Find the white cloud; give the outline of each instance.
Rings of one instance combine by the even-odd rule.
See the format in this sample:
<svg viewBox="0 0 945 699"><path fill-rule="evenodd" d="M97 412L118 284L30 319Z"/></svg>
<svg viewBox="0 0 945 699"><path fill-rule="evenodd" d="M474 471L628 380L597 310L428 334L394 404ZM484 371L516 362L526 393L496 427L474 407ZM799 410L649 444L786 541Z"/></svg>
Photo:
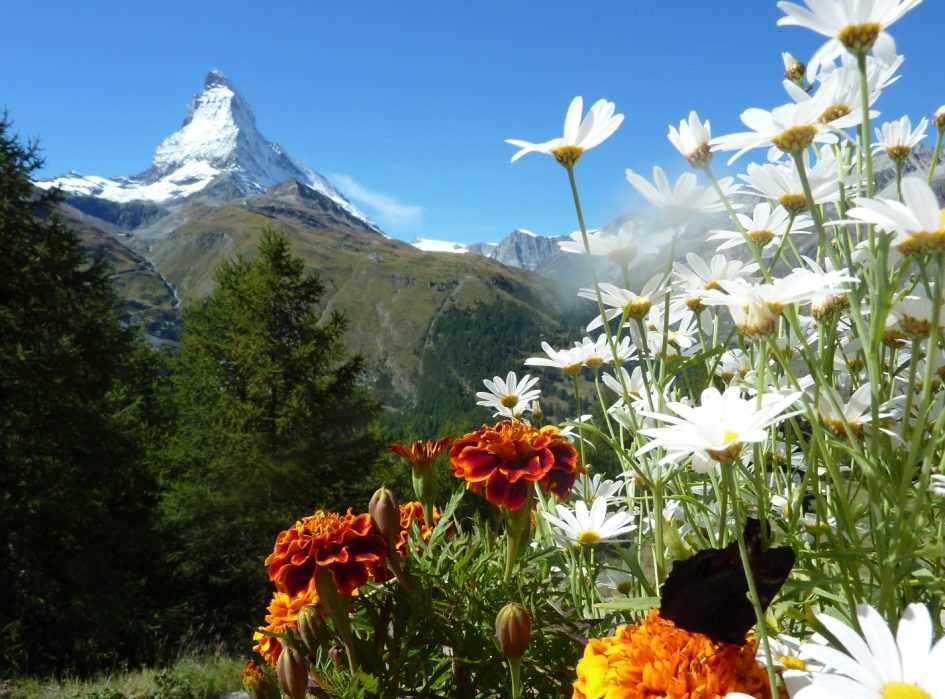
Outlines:
<svg viewBox="0 0 945 699"><path fill-rule="evenodd" d="M406 204L387 194L374 191L360 184L351 176L340 174L333 174L330 179L346 196L368 209L380 219L382 224L387 223L391 229L415 229L420 227L424 210L421 206Z"/></svg>

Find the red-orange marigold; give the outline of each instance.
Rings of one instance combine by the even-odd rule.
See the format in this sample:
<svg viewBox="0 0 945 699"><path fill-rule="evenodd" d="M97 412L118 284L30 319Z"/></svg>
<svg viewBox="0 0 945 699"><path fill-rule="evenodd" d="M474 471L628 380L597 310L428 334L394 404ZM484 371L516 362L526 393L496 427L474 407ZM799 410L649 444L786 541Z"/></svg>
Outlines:
<svg viewBox="0 0 945 699"><path fill-rule="evenodd" d="M434 507L433 513L434 523L428 525L425 521L422 504L416 500L400 505L400 530L396 542L397 553L402 557L406 555L406 540L413 521L417 521L422 539L427 542L433 530L440 518L439 510Z"/></svg>
<svg viewBox="0 0 945 699"><path fill-rule="evenodd" d="M488 502L516 511L526 503L532 482L538 482L545 493L553 493L562 499L567 497L581 469L576 449L562 437L556 427L549 426L539 429L523 422L504 420L493 426L487 425L456 440L449 452L450 463L455 475L467 481L467 487L485 496Z"/></svg>
<svg viewBox="0 0 945 699"><path fill-rule="evenodd" d="M338 592L343 595L349 595L373 576L387 578L386 561L387 547L383 537L375 531L370 514L353 515L350 508L346 514L319 511L299 521L278 535L272 552L265 561L270 579L279 591L294 597L304 590L313 589L316 567L325 567L331 574Z"/></svg>
<svg viewBox="0 0 945 699"><path fill-rule="evenodd" d="M620 626L612 637L589 639L583 656L577 666L577 679L574 683L573 699L720 699L730 692L740 692L759 698L769 699L770 695L766 672L755 659L755 644L750 642L740 646L716 642L704 635L680 629L672 622L659 617L657 610L652 610L647 618L636 624Z"/></svg>
<svg viewBox="0 0 945 699"><path fill-rule="evenodd" d="M439 440L417 440L410 446L399 443L393 443L389 445L390 449L410 462L415 472L422 472L427 470L436 460L438 456L448 448L451 438L448 434Z"/></svg>

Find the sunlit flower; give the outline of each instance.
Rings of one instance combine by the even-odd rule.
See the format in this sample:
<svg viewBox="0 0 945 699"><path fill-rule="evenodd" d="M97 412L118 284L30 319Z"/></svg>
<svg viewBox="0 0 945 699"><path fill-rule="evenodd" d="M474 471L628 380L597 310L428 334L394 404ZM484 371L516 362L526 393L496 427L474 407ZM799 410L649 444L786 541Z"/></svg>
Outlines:
<svg viewBox="0 0 945 699"><path fill-rule="evenodd" d="M874 151L884 151L892 161L904 160L916 146L925 138L928 119L923 117L916 128L912 129L911 121L908 116L903 116L898 121L886 122L880 128L875 130L876 139L873 145Z"/></svg>
<svg viewBox="0 0 945 699"><path fill-rule="evenodd" d="M818 65L827 56L834 56L841 46L854 55L865 55L878 40L891 40L884 30L922 1L920 0L806 0L807 8L788 2L779 2L778 7L788 15L778 20L778 26L793 25L805 27L830 39L815 52L809 63Z"/></svg>
<svg viewBox="0 0 945 699"><path fill-rule="evenodd" d="M673 226L682 226L695 216L725 211L725 206L714 188L700 186L694 173L688 172L682 174L674 185L670 183L662 168L656 165L653 169L654 185L642 176L630 169L626 169L626 176L631 185L646 199L660 210ZM727 197L739 191L739 185L735 184L733 178L722 178L719 182L720 187Z"/></svg>
<svg viewBox="0 0 945 699"><path fill-rule="evenodd" d="M649 279L643 286L639 293L604 282L599 283L597 289L582 289L578 292L578 296L596 301L598 290L603 304L607 307L605 311L606 321L624 317L638 319L646 316L654 302L665 296L669 290L662 273L658 273ZM587 330L590 331L603 326L604 320L598 315L587 324Z"/></svg>
<svg viewBox="0 0 945 699"><path fill-rule="evenodd" d="M313 587L303 590L294 597L279 591L274 592L265 617L266 625L255 632L253 636L254 646L252 650L265 660L267 664L274 667L282 649L280 640L272 635L285 633L287 629L298 629L298 612L305 606L318 603L318 596Z"/></svg>
<svg viewBox="0 0 945 699"><path fill-rule="evenodd" d="M598 336L596 340L592 340L588 337L584 337L581 342L574 342L574 348L580 351L584 359L584 366L595 371L605 364L612 365L619 365L631 360L636 356L636 348L632 345L629 337L625 336L616 342L615 346L611 345L610 339L605 333Z"/></svg>
<svg viewBox="0 0 945 699"><path fill-rule="evenodd" d="M541 345L547 357L532 357L525 360L524 364L528 366L547 366L561 369L564 373L570 376L575 376L579 374L584 364L587 354L585 346L579 344L571 348L560 350L556 350L547 343L543 341Z"/></svg>
<svg viewBox="0 0 945 699"><path fill-rule="evenodd" d="M541 390L534 387L539 379L526 374L520 382L515 372L509 371L505 379L496 375L492 380L486 379L482 381L489 392L476 392L477 404L494 410L494 416L500 416L518 419L529 408L529 403L540 396Z"/></svg>
<svg viewBox="0 0 945 699"><path fill-rule="evenodd" d="M701 122L696 111L691 111L687 120L680 121L678 130L670 124L667 137L680 153L694 167L701 167L710 162L712 156L709 144L711 140L711 127L709 121Z"/></svg>
<svg viewBox="0 0 945 699"><path fill-rule="evenodd" d="M859 198L854 200L857 206L846 211L848 216L877 225L880 229L897 234L893 242L903 254L919 254L945 251L945 209L941 209L934 191L922 177L911 176L902 178L901 186L903 202L884 198Z"/></svg>
<svg viewBox="0 0 945 699"><path fill-rule="evenodd" d="M396 541L396 551L402 557L406 555L406 544L408 533L413 523L416 522L422 539L428 541L433 530L441 517L438 509L433 507L433 516L434 522L428 524L425 520L422 503L415 501L400 504L400 529Z"/></svg>
<svg viewBox="0 0 945 699"><path fill-rule="evenodd" d="M596 498L589 509L583 500L576 500L573 511L566 505L560 504L556 505L557 516L545 511L540 514L555 527L552 533L554 538L560 543L592 547L603 541L616 538L635 529L629 513L622 509L608 515L606 498Z"/></svg>
<svg viewBox="0 0 945 699"><path fill-rule="evenodd" d="M731 692L743 692L753 697L770 695L766 673L755 659L755 645L752 641L741 646L715 642L704 635L677 628L672 622L661 618L655 609L639 623L620 626L611 637L589 639L582 658L576 667L577 679L574 683L573 699L610 699L644 697L722 697Z"/></svg>
<svg viewBox="0 0 945 699"><path fill-rule="evenodd" d="M447 450L451 441L451 437L447 435L439 440L417 440L409 447L403 444L395 443L389 445L390 449L410 462L415 474L419 475L426 472L432 467L439 455Z"/></svg>
<svg viewBox="0 0 945 699"><path fill-rule="evenodd" d="M592 503L598 499L602 499L608 501L618 494L623 487L623 481L615 481L604 478L600 472L593 475L593 476L586 474L577 479L574 485L572 493L573 495L586 503Z"/></svg>
<svg viewBox="0 0 945 699"><path fill-rule="evenodd" d="M711 143L713 151L737 150L736 154L729 159L728 165L749 150L759 147L771 147L779 151L791 154L799 154L815 143L836 143L838 139L837 133L819 120L823 109L818 102L809 101L800 103L789 103L776 108L770 112L759 108L749 108L740 115L742 122L752 130L715 137Z"/></svg>
<svg viewBox="0 0 945 699"><path fill-rule="evenodd" d="M776 200L790 213L798 214L808 210L808 203L796 164L793 159L785 163L748 164L747 173L739 176L750 188L764 197ZM837 201L840 197L842 189L838 179L838 165L836 156L829 150L823 149L820 153L814 165L810 167L806 151L803 156L806 171L815 205Z"/></svg>
<svg viewBox="0 0 945 699"><path fill-rule="evenodd" d="M539 152L553 155L558 162L566 166L573 166L585 150L595 147L612 135L623 121L623 114L614 114L615 108L614 103L601 99L596 102L582 120L583 102L582 97L578 96L573 99L567 112L562 136L543 143L535 143L514 139L506 139L508 143L521 149L512 156L512 163L529 152Z"/></svg>
<svg viewBox="0 0 945 699"><path fill-rule="evenodd" d="M633 221L624 221L616 231L606 230L588 231L587 236L591 256L605 257L625 269L631 262L644 255L650 255L658 252L658 247L643 241L637 231ZM569 240L559 242L558 245L563 252L586 254L583 238L581 231L572 232Z"/></svg>
<svg viewBox="0 0 945 699"><path fill-rule="evenodd" d="M833 387L827 386L820 387L817 408L826 428L834 434L840 437L847 437L847 429L855 436L861 436L867 424L872 421L870 387L867 383L855 390L848 401L844 402L838 392ZM878 417L885 418L891 415L887 412L881 412Z"/></svg>
<svg viewBox="0 0 945 699"><path fill-rule="evenodd" d="M713 230L707 239L724 241L716 248L720 251L751 242L760 249L776 250L785 234L808 234L813 223L809 216L797 215L793 220L790 214L781 206L773 207L767 202L761 202L755 206L751 217L741 213L735 214L744 231L720 230Z"/></svg>
<svg viewBox="0 0 945 699"><path fill-rule="evenodd" d="M659 463L678 463L692 454L692 468L698 472L709 472L718 462L739 456L745 444L764 441L767 437L767 428L791 416L783 412L800 398L801 393L767 393L744 400L738 387L729 387L723 394L711 386L701 393L701 406L696 407L680 402L667 402L667 406L675 415L645 411L640 412L671 426L642 429L641 433L652 439L635 453L639 456L659 447L665 448L665 455Z"/></svg>
<svg viewBox="0 0 945 699"><path fill-rule="evenodd" d="M752 368L751 360L745 352L739 349L725 351L720 357L715 369L715 373L725 382L729 382L737 377L744 378Z"/></svg>
<svg viewBox="0 0 945 699"><path fill-rule="evenodd" d="M818 77L816 90L812 94L807 90L790 81L785 81L784 86L788 95L797 103L810 102L819 105L820 113L819 120L835 128L842 129L859 126L864 121L860 93L860 79L858 66L854 63L846 63L837 69L831 62L829 70L824 70ZM881 94L878 85L867 84L870 91L868 104L872 105ZM875 84L881 77L874 60L873 78ZM879 117L879 112L872 109L869 113L871 119Z"/></svg>
<svg viewBox="0 0 945 699"><path fill-rule="evenodd" d="M927 608L920 604L910 604L900 619L895 637L887 624L876 610L866 604L857 607L857 619L862 635L840 620L827 614L818 614L817 618L839 643L843 650L821 643L807 643L800 646L803 652L824 665L824 671L811 673L812 684L794 695L796 699L825 695L837 699L881 699L895 697L915 699L942 699L945 694L945 640L940 639L933 644L932 622Z"/></svg>
<svg viewBox="0 0 945 699"><path fill-rule="evenodd" d="M567 497L580 470L576 449L562 437L556 427L548 426L539 429L525 423L504 420L493 426L487 425L456 440L450 450L450 463L455 475L466 480L468 488L484 496L492 504L516 511L526 503L533 483L538 482L545 493L553 493L562 499Z"/></svg>
<svg viewBox="0 0 945 699"><path fill-rule="evenodd" d="M678 264L673 267L679 284L677 288L688 308L694 311L702 310L702 300L706 291L712 289L721 289L720 283L724 281L747 280L758 270L758 263L745 263L738 260L730 260L721 254L714 255L707 264L703 258L693 253L687 253L686 258L688 265Z"/></svg>
<svg viewBox="0 0 945 699"><path fill-rule="evenodd" d="M349 595L373 576L386 573L385 563L387 548L384 539L374 528L370 514L354 515L349 508L346 514L318 511L311 516L304 518L277 536L273 551L265 560L269 576L278 590L293 597L307 590L314 589L315 574L318 567L327 568L340 595Z"/></svg>

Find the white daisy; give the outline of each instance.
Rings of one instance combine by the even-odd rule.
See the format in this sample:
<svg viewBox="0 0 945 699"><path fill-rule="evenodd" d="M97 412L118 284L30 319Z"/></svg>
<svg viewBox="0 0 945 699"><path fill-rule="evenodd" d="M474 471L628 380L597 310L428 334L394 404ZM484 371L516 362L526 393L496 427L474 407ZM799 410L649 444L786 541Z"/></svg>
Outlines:
<svg viewBox="0 0 945 699"><path fill-rule="evenodd" d="M630 169L626 169L626 176L631 185L646 199L660 210L673 226L682 226L694 217L705 214L725 211L725 207L714 188L700 186L694 173L688 172L682 174L673 186L660 166L654 166L653 173L655 186L642 176ZM739 191L740 186L735 184L733 178L722 178L718 184L727 197Z"/></svg>
<svg viewBox="0 0 945 699"><path fill-rule="evenodd" d="M826 428L834 434L840 437L847 437L847 427L854 436L861 436L865 428L872 420L871 405L870 384L864 384L855 391L845 403L835 388L828 386L821 387L818 398L817 409ZM878 418L883 419L889 417L892 413L886 412L880 412Z"/></svg>
<svg viewBox="0 0 945 699"><path fill-rule="evenodd" d="M598 498L593 501L590 510L582 499L575 502L574 511L562 504L556 505L557 517L545 511L540 514L555 527L553 535L556 540L562 543L592 547L605 540L614 538L632 531L636 528L629 513L622 509L608 515L606 498Z"/></svg>
<svg viewBox="0 0 945 699"><path fill-rule="evenodd" d="M701 406L695 407L679 402L668 402L666 406L677 415L640 411L647 416L672 425L640 430L652 439L636 452L636 457L662 446L666 453L659 463L677 463L692 454L692 468L701 474L710 471L717 463L740 455L745 444L763 441L767 438L767 428L794 414L785 415L784 411L801 397L800 391L785 395L780 393L768 393L744 400L738 387L730 387L722 394L712 386L701 393Z"/></svg>
<svg viewBox="0 0 945 699"><path fill-rule="evenodd" d="M623 114L614 114L615 104L603 99L596 101L582 121L583 99L578 95L571 103L566 116L562 136L543 143L535 143L514 139L506 139L508 143L521 149L512 156L512 162L531 152L539 152L553 155L562 165L571 166L579 159L584 150L597 146L614 133L624 119Z"/></svg>
<svg viewBox="0 0 945 699"><path fill-rule="evenodd" d="M623 481L616 481L604 478L602 474L598 473L593 475L584 474L575 481L572 491L573 496L587 503L592 503L599 499L610 501L618 494L625 485Z"/></svg>
<svg viewBox="0 0 945 699"><path fill-rule="evenodd" d="M650 278L644 285L639 293L605 282L598 283L598 287L603 304L608 307L605 312L607 322L625 315L629 318L642 318L648 313L653 304L669 292L669 288L665 283L663 274L659 273ZM577 294L581 297L597 301L597 290L590 288L582 288ZM586 329L590 331L603 326L604 320L598 315L589 322Z"/></svg>
<svg viewBox="0 0 945 699"><path fill-rule="evenodd" d="M680 121L678 130L670 124L667 137L680 153L694 167L702 167L711 161L712 156L709 144L711 140L711 127L709 121L701 122L696 111L691 111L687 120Z"/></svg>
<svg viewBox="0 0 945 699"><path fill-rule="evenodd" d="M923 117L916 128L912 129L911 121L908 116L903 116L898 121L886 122L879 128L875 130L876 140L872 145L875 152L883 151L894 161L902 160L910 154L913 148L925 138L928 119Z"/></svg>
<svg viewBox="0 0 945 699"><path fill-rule="evenodd" d="M945 251L945 209L941 209L934 191L922 177L910 176L903 178L901 184L902 202L893 199L879 198L858 198L853 201L858 205L846 211L848 216L877 225L880 229L897 234L893 242L903 254L937 252Z"/></svg>
<svg viewBox="0 0 945 699"><path fill-rule="evenodd" d="M796 215L793 221L787 210L780 206L772 207L767 201L756 204L751 217L741 213L735 214L744 231L712 230L708 240L722 240L717 249L720 251L750 242L762 249L776 250L789 230L791 234L808 234L813 223L808 215Z"/></svg>
<svg viewBox="0 0 945 699"><path fill-rule="evenodd" d="M748 280L759 268L757 263L744 263L738 260L730 260L721 254L714 255L707 264L701 257L692 253L687 253L686 258L688 265L678 264L673 268L678 283L676 291L677 298L682 300L685 306L695 312L702 308L702 299L708 289L720 289L720 282L727 280Z"/></svg>
<svg viewBox="0 0 945 699"><path fill-rule="evenodd" d="M920 0L806 0L807 8L788 2L779 2L778 7L788 15L778 20L778 26L795 25L810 29L830 39L819 48L809 62L812 67L818 65L828 57L834 56L841 50L841 46L854 55L864 55L872 49L879 39L880 43L892 41L885 29L922 1Z"/></svg>
<svg viewBox="0 0 945 699"><path fill-rule="evenodd" d="M843 622L827 614L818 614L817 618L845 650L840 650L821 643L807 643L800 646L803 652L824 665L824 671L811 673L812 686L838 699L882 699L892 697L916 699L945 699L945 640L940 639L933 644L932 622L927 608L920 604L910 604L900 620L895 638L878 612L867 604L857 607L857 619L862 635ZM805 689L795 695L804 699L815 695Z"/></svg>
<svg viewBox="0 0 945 699"><path fill-rule="evenodd" d="M837 143L838 136L835 130L819 120L822 108L819 102L809 101L800 103L789 103L768 111L758 108L746 109L740 116L742 122L752 130L712 138L711 145L713 151L738 151L728 161L728 165L749 150L759 147L768 147L788 154L799 154L814 143Z"/></svg>
<svg viewBox="0 0 945 699"><path fill-rule="evenodd" d="M515 372L509 371L505 379L496 375L492 380L486 379L482 381L489 392L476 392L477 404L496 410L494 414L517 419L526 411L530 409L529 404L540 396L542 390L533 388L539 379L526 374L520 382Z"/></svg>
<svg viewBox="0 0 945 699"><path fill-rule="evenodd" d="M639 238L634 221L624 221L616 231L604 230L589 231L587 235L588 247L592 256L606 257L623 268L628 267L630 263L639 257L656 253L659 249L651 244L646 244ZM570 233L569 240L558 242L560 250L564 252L580 254L587 254L581 231Z"/></svg>
<svg viewBox="0 0 945 699"><path fill-rule="evenodd" d="M525 360L525 366L546 366L560 368L566 375L575 376L579 374L584 363L587 353L585 347L579 344L571 348L560 350L556 350L547 343L543 341L541 345L547 357L532 357Z"/></svg>
<svg viewBox="0 0 945 699"><path fill-rule="evenodd" d="M784 163L748 164L747 174L739 176L750 188L765 198L777 200L789 212L797 214L807 211L808 205L803 186L795 162L792 160ZM829 149L822 149L813 167L809 165L806 151L803 157L806 171L815 205L837 201L840 197L841 189L838 180L838 165L836 157Z"/></svg>

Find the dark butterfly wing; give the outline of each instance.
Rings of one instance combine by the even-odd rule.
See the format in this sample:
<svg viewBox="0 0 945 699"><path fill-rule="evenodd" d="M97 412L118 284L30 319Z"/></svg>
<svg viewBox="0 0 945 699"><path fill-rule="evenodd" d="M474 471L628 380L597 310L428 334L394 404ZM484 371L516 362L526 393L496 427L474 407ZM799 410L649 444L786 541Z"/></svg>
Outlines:
<svg viewBox="0 0 945 699"><path fill-rule="evenodd" d="M748 585L741 562L737 541L724 548L702 550L687 560L676 562L662 589L660 615L686 630L702 633L717 641L742 645L745 641L745 634L756 622L754 610L747 596ZM758 520L749 519L746 524L744 535L753 577L763 608L767 607L787 578L794 563L794 551L788 547L772 547L762 552L761 525Z"/></svg>

